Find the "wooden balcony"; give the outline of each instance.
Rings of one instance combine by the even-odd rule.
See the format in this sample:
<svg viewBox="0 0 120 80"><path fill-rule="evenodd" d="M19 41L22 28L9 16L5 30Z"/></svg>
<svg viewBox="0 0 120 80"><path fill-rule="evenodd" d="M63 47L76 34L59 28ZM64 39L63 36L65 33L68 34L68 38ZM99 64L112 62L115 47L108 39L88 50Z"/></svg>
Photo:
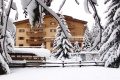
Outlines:
<svg viewBox="0 0 120 80"><path fill-rule="evenodd" d="M69 40L72 42L78 41L79 42L83 42L83 38L70 38ZM46 43L47 42L51 42L55 40L55 38L45 38Z"/></svg>
<svg viewBox="0 0 120 80"><path fill-rule="evenodd" d="M41 27L38 28L37 26L32 27L33 30L43 29L46 28L46 24L42 24Z"/></svg>
<svg viewBox="0 0 120 80"><path fill-rule="evenodd" d="M42 37L46 35L46 32L36 32L28 31L26 34L31 37Z"/></svg>
<svg viewBox="0 0 120 80"><path fill-rule="evenodd" d="M74 34L76 33L72 31L70 32L72 36L76 35Z"/></svg>
<svg viewBox="0 0 120 80"><path fill-rule="evenodd" d="M44 39L38 40L40 39L28 39L27 38L26 43L33 44L40 44L44 42Z"/></svg>

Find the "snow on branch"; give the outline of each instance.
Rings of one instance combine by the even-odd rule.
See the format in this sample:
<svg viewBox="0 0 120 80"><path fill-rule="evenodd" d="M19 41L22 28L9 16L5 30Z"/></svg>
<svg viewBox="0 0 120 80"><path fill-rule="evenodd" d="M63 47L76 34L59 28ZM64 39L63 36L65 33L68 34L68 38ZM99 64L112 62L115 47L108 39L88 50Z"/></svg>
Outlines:
<svg viewBox="0 0 120 80"><path fill-rule="evenodd" d="M99 33L94 42L93 45L89 50L90 51L94 49L101 41L102 34L102 30L103 28L100 23L100 18L97 12L96 7L98 4L97 5L97 0L84 0L84 7L86 12L90 14L91 14L90 10L89 9L89 3L92 8L94 12L94 15L93 16L97 25L99 28Z"/></svg>
<svg viewBox="0 0 120 80"><path fill-rule="evenodd" d="M104 3L105 4L106 4L111 0L105 0Z"/></svg>
<svg viewBox="0 0 120 80"><path fill-rule="evenodd" d="M75 0L75 1L79 6L80 2L79 4L78 0Z"/></svg>
<svg viewBox="0 0 120 80"><path fill-rule="evenodd" d="M64 0L61 5L60 4L59 11L60 11L64 5L66 1L67 0ZM79 6L79 4L78 0L75 0L75 1Z"/></svg>

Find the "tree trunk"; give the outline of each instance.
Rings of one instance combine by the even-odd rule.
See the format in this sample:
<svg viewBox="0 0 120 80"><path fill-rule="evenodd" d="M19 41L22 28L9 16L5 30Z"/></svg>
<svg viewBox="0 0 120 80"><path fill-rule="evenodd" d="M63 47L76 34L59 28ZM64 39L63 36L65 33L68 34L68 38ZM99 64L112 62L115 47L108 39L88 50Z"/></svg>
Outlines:
<svg viewBox="0 0 120 80"><path fill-rule="evenodd" d="M5 62L0 52L0 75L6 74L10 73L10 70L7 63Z"/></svg>

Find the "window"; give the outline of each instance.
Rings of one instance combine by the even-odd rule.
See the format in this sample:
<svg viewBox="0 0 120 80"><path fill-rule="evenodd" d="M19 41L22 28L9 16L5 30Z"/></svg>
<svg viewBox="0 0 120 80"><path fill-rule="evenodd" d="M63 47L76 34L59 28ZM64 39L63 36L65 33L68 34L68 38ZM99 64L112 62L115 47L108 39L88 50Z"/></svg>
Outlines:
<svg viewBox="0 0 120 80"><path fill-rule="evenodd" d="M56 29L50 29L50 32L56 32Z"/></svg>
<svg viewBox="0 0 120 80"><path fill-rule="evenodd" d="M34 32L34 30L32 29L29 31Z"/></svg>
<svg viewBox="0 0 120 80"><path fill-rule="evenodd" d="M40 29L39 32L43 32L43 29Z"/></svg>
<svg viewBox="0 0 120 80"><path fill-rule="evenodd" d="M80 42L79 45L80 48L82 46Z"/></svg>
<svg viewBox="0 0 120 80"><path fill-rule="evenodd" d="M23 46L23 44L19 44L19 46Z"/></svg>
<svg viewBox="0 0 120 80"><path fill-rule="evenodd" d="M41 46L41 44L30 44L30 46Z"/></svg>
<svg viewBox="0 0 120 80"><path fill-rule="evenodd" d="M34 46L34 44L30 44L30 46Z"/></svg>
<svg viewBox="0 0 120 80"><path fill-rule="evenodd" d="M19 33L20 31L21 33L26 31L23 29L19 29Z"/></svg>
<svg viewBox="0 0 120 80"><path fill-rule="evenodd" d="M24 40L24 37L19 37L19 40Z"/></svg>
<svg viewBox="0 0 120 80"><path fill-rule="evenodd" d="M51 25L55 25L57 23L54 22L50 22Z"/></svg>
<svg viewBox="0 0 120 80"><path fill-rule="evenodd" d="M33 40L34 38L35 37L31 37L29 38Z"/></svg>
<svg viewBox="0 0 120 80"><path fill-rule="evenodd" d="M53 47L53 43L52 44L51 42L50 47Z"/></svg>
<svg viewBox="0 0 120 80"><path fill-rule="evenodd" d="M38 37L39 40L42 40L44 38L42 37Z"/></svg>

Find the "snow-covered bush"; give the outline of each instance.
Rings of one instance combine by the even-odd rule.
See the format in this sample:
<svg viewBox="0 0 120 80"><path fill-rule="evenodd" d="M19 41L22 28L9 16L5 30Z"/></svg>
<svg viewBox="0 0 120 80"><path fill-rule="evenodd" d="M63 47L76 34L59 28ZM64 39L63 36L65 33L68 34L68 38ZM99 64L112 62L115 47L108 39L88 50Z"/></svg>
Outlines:
<svg viewBox="0 0 120 80"><path fill-rule="evenodd" d="M75 53L79 53L81 51L79 45L78 41L75 41L74 46L73 52Z"/></svg>

